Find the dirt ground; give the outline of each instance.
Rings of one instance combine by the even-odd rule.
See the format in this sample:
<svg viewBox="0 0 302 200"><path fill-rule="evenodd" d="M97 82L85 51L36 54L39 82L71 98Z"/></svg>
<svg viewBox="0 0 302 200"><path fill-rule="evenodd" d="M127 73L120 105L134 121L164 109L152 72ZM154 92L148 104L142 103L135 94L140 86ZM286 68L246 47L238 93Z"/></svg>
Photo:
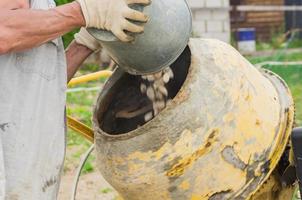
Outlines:
<svg viewBox="0 0 302 200"><path fill-rule="evenodd" d="M99 171L97 170L95 161L92 161L91 164L93 168L92 172L81 175L78 186L76 200L116 200L117 193L115 191L106 181L101 175ZM79 145L74 146L67 146L64 167L64 172L61 181L60 189L59 193L58 200L71 200L72 191L78 165L86 150L83 150L83 146ZM76 157L74 156L80 153L80 157ZM93 157L94 153L93 151L92 155Z"/></svg>
<svg viewBox="0 0 302 200"><path fill-rule="evenodd" d="M117 194L114 190L104 179L100 174L98 171L91 173L83 175L80 177L80 181L78 186L78 190L76 198L78 200L115 200L117 195ZM62 177L60 190L58 200L71 200L72 187L74 180L75 173L72 173L68 172Z"/></svg>

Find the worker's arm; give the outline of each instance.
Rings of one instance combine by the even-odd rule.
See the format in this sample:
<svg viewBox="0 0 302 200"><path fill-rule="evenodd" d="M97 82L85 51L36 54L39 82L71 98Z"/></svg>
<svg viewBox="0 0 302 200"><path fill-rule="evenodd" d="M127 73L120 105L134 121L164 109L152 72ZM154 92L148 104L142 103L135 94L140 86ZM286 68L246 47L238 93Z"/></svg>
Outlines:
<svg viewBox="0 0 302 200"><path fill-rule="evenodd" d="M11 10L20 9L28 9L29 7L29 0L1 0L0 3L0 8L5 9Z"/></svg>
<svg viewBox="0 0 302 200"><path fill-rule="evenodd" d="M75 40L71 42L71 43L67 49L66 53L67 67L67 76L68 82L70 81L84 61L88 56L94 52L97 52L101 50L101 44L93 37L89 34L85 28L81 28L79 32L75 34Z"/></svg>
<svg viewBox="0 0 302 200"><path fill-rule="evenodd" d="M5 53L14 52L38 46L50 40L54 39L75 28L82 26L100 28L113 32L121 41L127 42L132 40L133 38L125 33L125 31L129 31L135 33L143 32L144 28L129 21L129 20L133 20L141 22L146 22L149 18L141 12L132 9L127 5L135 3L144 4L149 4L151 0L78 0L78 2L73 2L53 9L47 10L21 9L13 10L6 8L3 4L0 8L0 55Z"/></svg>
<svg viewBox="0 0 302 200"><path fill-rule="evenodd" d="M67 78L68 82L71 80L84 61L89 55L93 53L93 50L92 50L85 46L77 43L74 40L69 46L66 51L67 67Z"/></svg>
<svg viewBox="0 0 302 200"><path fill-rule="evenodd" d="M23 9L11 10L0 7L0 55L5 53L14 52L38 46L46 42L56 38L68 32L77 27L85 26L85 20L82 14L80 4L76 2L73 2L53 9L47 10L39 10Z"/></svg>

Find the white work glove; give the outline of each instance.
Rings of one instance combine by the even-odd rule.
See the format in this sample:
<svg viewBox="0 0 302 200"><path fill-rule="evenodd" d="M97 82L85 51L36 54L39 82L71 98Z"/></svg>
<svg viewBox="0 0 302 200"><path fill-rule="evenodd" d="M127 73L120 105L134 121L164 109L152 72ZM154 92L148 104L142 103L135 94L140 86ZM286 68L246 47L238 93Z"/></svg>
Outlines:
<svg viewBox="0 0 302 200"><path fill-rule="evenodd" d="M101 46L99 42L92 36L91 36L85 28L81 28L79 32L74 35L76 43L80 44L87 47L88 48L95 52L101 50Z"/></svg>
<svg viewBox="0 0 302 200"><path fill-rule="evenodd" d="M86 23L86 27L93 27L99 29L107 30L112 32L119 39L124 42L128 42L134 39L123 31L128 31L134 33L140 33L144 31L144 27L132 23L127 20L132 20L140 22L148 22L148 17L143 13L130 8L129 8L128 4L139 4L148 5L150 2L150 0L77 0L80 4Z"/></svg>

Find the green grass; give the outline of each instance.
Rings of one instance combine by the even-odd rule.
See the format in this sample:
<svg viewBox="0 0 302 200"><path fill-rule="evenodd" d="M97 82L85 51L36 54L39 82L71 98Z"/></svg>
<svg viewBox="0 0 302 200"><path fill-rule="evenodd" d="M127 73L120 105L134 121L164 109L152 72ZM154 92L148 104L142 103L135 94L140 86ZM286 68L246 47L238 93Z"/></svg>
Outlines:
<svg viewBox="0 0 302 200"><path fill-rule="evenodd" d="M290 88L295 101L296 113L296 120L297 124L301 126L302 124L302 65L290 66L284 66L280 65L282 66L264 66L264 68L268 69L274 72L282 77L286 82ZM256 63L268 61L302 61L302 52L300 53L295 53L287 55L281 54L282 53L277 53L277 55L270 57L266 57L248 58L251 62L255 64Z"/></svg>
<svg viewBox="0 0 302 200"><path fill-rule="evenodd" d="M290 43L288 46L288 48L301 48L302 46L302 40L300 39L295 39L291 42Z"/></svg>
<svg viewBox="0 0 302 200"><path fill-rule="evenodd" d="M103 190L102 188L100 192L104 194L107 194L113 191L111 188L104 188Z"/></svg>
<svg viewBox="0 0 302 200"><path fill-rule="evenodd" d="M301 53L294 53L286 55L283 52L283 50L281 50L274 55L275 56L263 57L248 57L248 61L249 60L254 64L261 62L270 61L302 61L302 50ZM285 49L284 51L286 51ZM299 67L298 65L297 67Z"/></svg>
<svg viewBox="0 0 302 200"><path fill-rule="evenodd" d="M95 97L97 96L97 92L77 92L73 93L68 93L67 96L67 105L68 103L67 110L67 114L73 116L73 117L91 127L92 123L91 124L92 114L92 106L94 103ZM79 135L70 129L68 132L68 137L67 144L70 145L83 145L87 147L91 144L85 140L83 142L83 138L77 136Z"/></svg>
<svg viewBox="0 0 302 200"><path fill-rule="evenodd" d="M266 67L266 68L280 75L286 82L290 88L293 96L294 98L296 110L296 121L298 125L302 125L302 66L278 66L268 67L270 66Z"/></svg>
<svg viewBox="0 0 302 200"><path fill-rule="evenodd" d="M99 92L100 91L83 91L79 92L67 93L67 114L79 120L90 127L92 126L92 115L93 105L94 105ZM72 151L71 155L66 156L65 170L67 170L71 167L66 167L70 165L74 167L74 165L78 165L81 159L81 157L88 149L92 144L83 137L74 131L68 128L67 139L67 148L71 149ZM88 159L86 163L83 168L82 173L87 173L95 171L94 166L95 158L92 154ZM98 87L101 89L105 79L100 80L87 83L79 85L73 88L81 87L85 88ZM90 65L80 70L77 75L81 75L95 72L98 68L94 66Z"/></svg>

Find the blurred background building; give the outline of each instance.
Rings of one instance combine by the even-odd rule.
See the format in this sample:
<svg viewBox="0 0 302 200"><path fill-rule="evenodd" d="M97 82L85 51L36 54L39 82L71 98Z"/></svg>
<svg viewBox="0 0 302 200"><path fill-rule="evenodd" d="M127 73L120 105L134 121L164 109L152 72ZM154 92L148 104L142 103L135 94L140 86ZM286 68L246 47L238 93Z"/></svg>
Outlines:
<svg viewBox="0 0 302 200"><path fill-rule="evenodd" d="M255 36L257 41L269 41L278 34L288 34L293 30L297 32L302 26L302 9L298 6L302 6L302 0L187 0L192 10L193 20L193 35L197 37L214 38L229 42L236 39L236 33L239 28L255 28ZM302 34L299 34L300 38Z"/></svg>
<svg viewBox="0 0 302 200"><path fill-rule="evenodd" d="M229 10L230 10L230 0L187 0L190 6L192 11L193 21L193 37L215 38L229 43L231 38L231 33L230 14Z"/></svg>

